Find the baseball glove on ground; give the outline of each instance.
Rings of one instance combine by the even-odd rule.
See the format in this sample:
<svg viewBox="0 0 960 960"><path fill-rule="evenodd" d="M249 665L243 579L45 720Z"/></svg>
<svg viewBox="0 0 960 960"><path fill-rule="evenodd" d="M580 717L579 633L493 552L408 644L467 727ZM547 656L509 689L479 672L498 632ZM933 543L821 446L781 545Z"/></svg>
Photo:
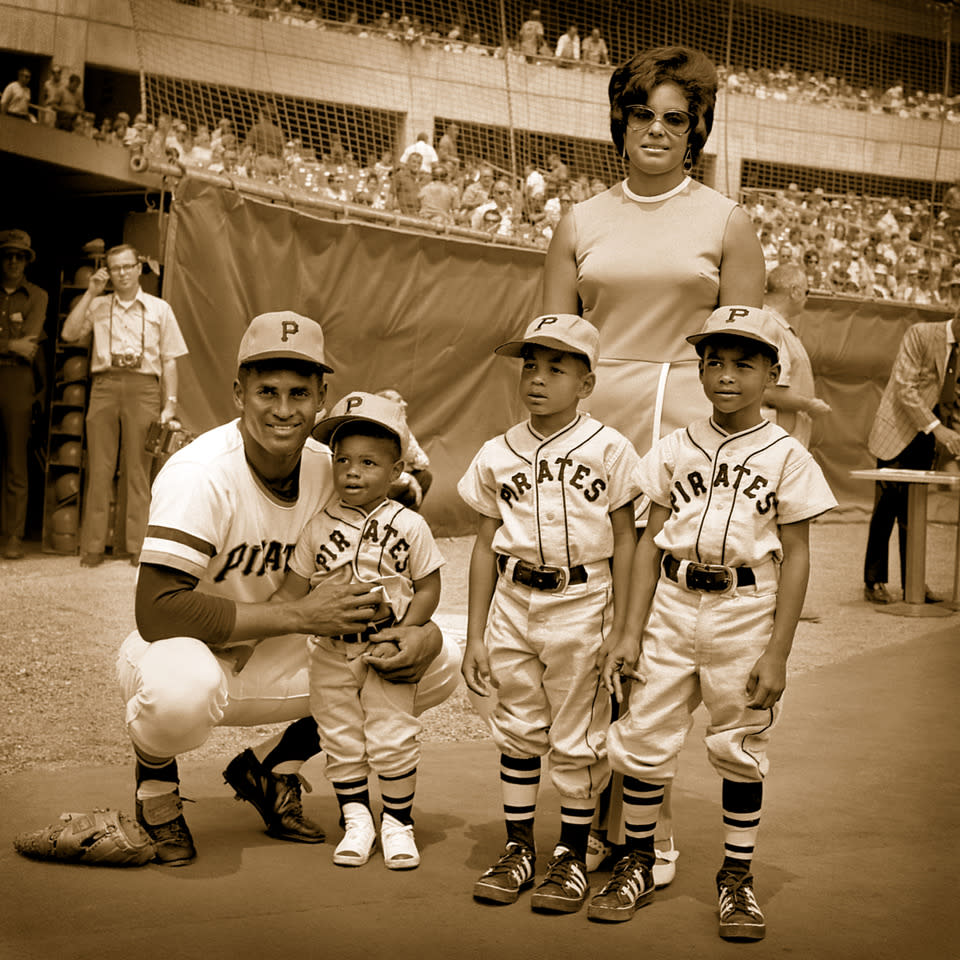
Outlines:
<svg viewBox="0 0 960 960"><path fill-rule="evenodd" d="M138 822L115 810L109 809L95 809L92 814L78 813L63 813L58 822L36 831L18 834L14 840L14 847L18 853L29 858L87 864L115 866L140 866L153 859L156 851L151 839Z"/></svg>

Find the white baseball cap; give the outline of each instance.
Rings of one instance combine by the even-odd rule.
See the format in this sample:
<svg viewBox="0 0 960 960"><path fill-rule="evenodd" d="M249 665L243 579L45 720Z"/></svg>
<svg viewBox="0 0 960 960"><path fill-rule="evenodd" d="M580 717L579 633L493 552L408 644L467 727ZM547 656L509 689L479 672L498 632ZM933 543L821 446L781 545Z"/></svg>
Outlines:
<svg viewBox="0 0 960 960"><path fill-rule="evenodd" d="M325 363L323 330L315 321L292 311L277 311L258 315L250 323L241 340L238 355L238 367L244 364L274 358L282 358L305 361L317 365L323 372L334 373L333 369Z"/></svg>
<svg viewBox="0 0 960 960"><path fill-rule="evenodd" d="M521 357L524 346L531 344L552 347L559 350L580 354L585 357L591 370L595 370L599 355L599 331L591 322L577 315L569 314L550 314L537 317L527 326L523 339L509 341L497 347L494 352L498 355L512 357Z"/></svg>
<svg viewBox="0 0 960 960"><path fill-rule="evenodd" d="M718 308L710 314L700 332L685 339L696 347L707 338L718 335L731 335L753 340L764 344L773 349L779 358L781 340L777 322L770 312L759 308L741 305L729 305Z"/></svg>
<svg viewBox="0 0 960 960"><path fill-rule="evenodd" d="M391 399L365 392L356 391L347 395L337 402L328 416L317 423L311 432L314 438L325 443L330 443L337 430L345 423L355 421L366 421L383 427L395 435L402 447L404 436L404 415L402 405Z"/></svg>

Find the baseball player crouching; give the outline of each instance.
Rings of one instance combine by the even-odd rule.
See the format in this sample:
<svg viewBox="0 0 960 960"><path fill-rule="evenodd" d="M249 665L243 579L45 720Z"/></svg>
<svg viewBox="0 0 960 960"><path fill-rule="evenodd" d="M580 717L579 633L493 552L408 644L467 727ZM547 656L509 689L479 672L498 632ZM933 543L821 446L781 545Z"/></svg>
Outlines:
<svg viewBox="0 0 960 960"><path fill-rule="evenodd" d="M616 863L611 879L589 903L588 918L603 921L624 921L653 897L654 832L665 786L675 775L677 759L697 705L703 701L710 715L705 739L709 760L722 778L724 858L717 877L721 938L760 940L765 934L765 920L754 895L751 863L760 821L763 782L769 766L766 750L786 681L786 665L805 594L809 568L808 521L837 505L818 465L800 443L760 415L763 390L777 382L779 338L775 317L756 307L723 306L711 314L701 332L688 338L700 356L700 379L714 414L662 438L640 462L640 485L652 502L648 525L636 548L624 633L603 664L603 682L621 700L621 675L634 678L628 710L611 728L607 740L611 767L623 774L626 817L626 855Z"/></svg>
<svg viewBox="0 0 960 960"><path fill-rule="evenodd" d="M384 598L373 627L364 632L338 637L316 636L309 642L311 702L326 760L325 772L336 793L346 833L333 854L335 865L360 866L368 861L378 836L370 809L369 772L378 774L383 810L380 833L385 865L390 869L413 869L421 861L414 837L412 811L419 758L419 724L414 714L417 685L392 683L370 666L383 651L379 639L392 624L421 625L428 623L440 599L442 556L423 517L387 495L403 468L402 450L405 422L402 406L394 400L356 391L344 397L314 429L313 436L332 446L335 496L311 519L296 545L285 581L273 600L299 599L330 577L379 584Z"/></svg>
<svg viewBox="0 0 960 960"><path fill-rule="evenodd" d="M172 867L193 861L197 851L183 815L176 757L201 745L217 725L245 726L293 720L280 735L235 757L223 772L226 782L259 812L270 835L288 841L315 843L325 839L322 829L302 814L299 769L321 746L309 706L307 635L341 635L365 631L381 598L365 584L323 583L299 601L267 602L282 583L300 531L333 494L331 450L309 436L325 396L324 338L318 323L289 311L255 316L241 339L234 392L240 418L205 433L173 455L155 479L136 592L136 628L122 644L116 669L126 707L126 724L136 752L136 816L156 845L158 862ZM460 652L456 642L445 643L433 623L422 627L393 627L382 635L398 644L394 656L377 660L377 668L388 678L418 684L416 711L439 703L457 686Z"/></svg>
<svg viewBox="0 0 960 960"><path fill-rule="evenodd" d="M489 724L501 754L500 777L507 838L505 853L474 884L475 899L515 903L521 890L533 884L535 869L534 821L542 757L550 755L552 780L561 797L560 835L545 875L531 897L532 909L569 913L579 910L589 893L585 860L588 836L598 799L610 776L604 742L610 721L611 699L600 683L598 662L603 644L613 644L622 625L630 564L636 539L633 511L639 458L631 443L617 431L577 411L578 405L593 390L598 352L598 329L579 316L562 314L537 317L528 325L523 340L500 345L495 353L522 358L519 394L531 417L483 445L457 487L461 498L479 514L478 532L470 563L467 643L462 670L470 690L482 696L496 693Z"/></svg>

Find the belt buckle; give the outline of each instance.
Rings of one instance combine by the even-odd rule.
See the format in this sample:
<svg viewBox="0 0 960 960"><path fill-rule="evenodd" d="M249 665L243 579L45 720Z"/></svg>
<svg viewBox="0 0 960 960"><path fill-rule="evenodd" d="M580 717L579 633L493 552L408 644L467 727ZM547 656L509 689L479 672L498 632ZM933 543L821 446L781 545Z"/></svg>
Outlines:
<svg viewBox="0 0 960 960"><path fill-rule="evenodd" d="M566 588L568 578L565 569L551 566L530 565L530 586L542 592L550 592L554 593L561 592Z"/></svg>
<svg viewBox="0 0 960 960"><path fill-rule="evenodd" d="M731 591L736 584L736 579L732 567L720 564L697 564L691 563L687 565L686 576L687 586L691 589L725 593ZM723 577L718 586L716 576Z"/></svg>

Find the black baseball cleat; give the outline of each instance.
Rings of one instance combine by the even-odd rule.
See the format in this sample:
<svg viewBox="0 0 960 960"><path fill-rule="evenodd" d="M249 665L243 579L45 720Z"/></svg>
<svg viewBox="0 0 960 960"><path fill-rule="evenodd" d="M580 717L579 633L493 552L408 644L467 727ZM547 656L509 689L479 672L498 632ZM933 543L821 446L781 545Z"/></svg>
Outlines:
<svg viewBox="0 0 960 960"><path fill-rule="evenodd" d="M142 800L136 798L135 807L136 819L151 838L156 849L154 860L160 865L173 867L185 865L196 859L197 853L191 833L184 819L182 801L177 789L170 793Z"/></svg>
<svg viewBox="0 0 960 960"><path fill-rule="evenodd" d="M322 828L303 816L301 797L301 779L295 774L275 774L263 767L251 749L247 748L231 761L223 773L225 782L235 790L236 799L248 801L255 807L265 823L267 834L278 839L304 843L319 843L324 841L325 834Z"/></svg>

